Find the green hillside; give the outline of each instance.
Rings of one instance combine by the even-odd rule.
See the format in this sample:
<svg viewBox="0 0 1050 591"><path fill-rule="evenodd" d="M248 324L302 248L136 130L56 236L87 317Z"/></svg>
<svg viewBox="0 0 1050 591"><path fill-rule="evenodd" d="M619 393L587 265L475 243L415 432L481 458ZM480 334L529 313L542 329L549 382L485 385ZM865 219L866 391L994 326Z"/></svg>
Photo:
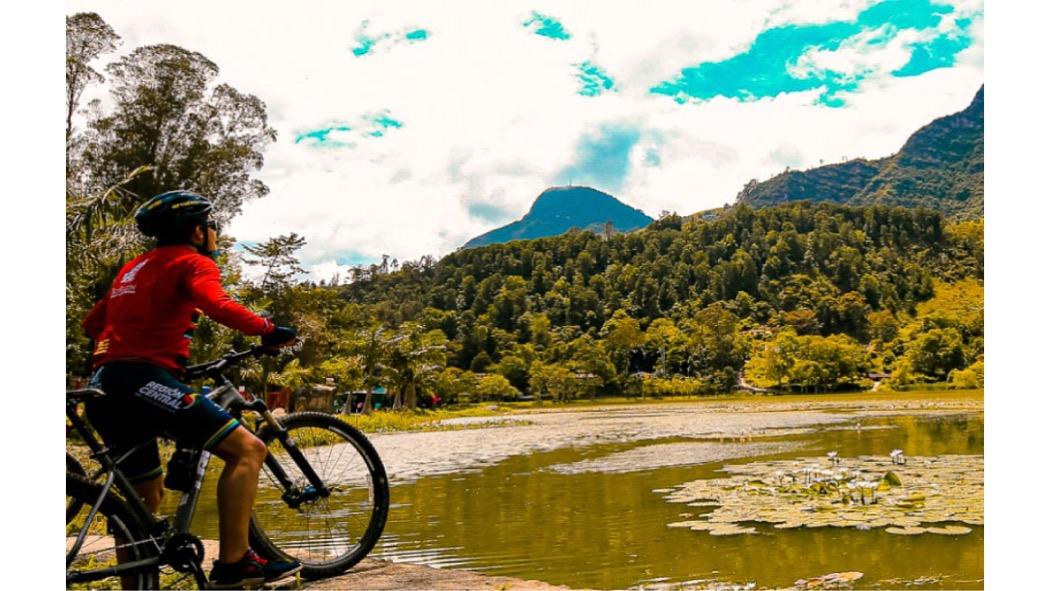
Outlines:
<svg viewBox="0 0 1050 591"><path fill-rule="evenodd" d="M540 388L558 367L594 382L582 391L629 392L644 387L655 393L721 391L732 387L745 364L752 381L789 388L829 388L865 385L871 372L893 373L898 384L914 381L943 381L983 359L983 326L950 313L923 316L921 304L935 297L939 286L972 286L948 292L971 308L982 309L983 243L981 222L948 223L941 214L925 209L845 206L802 202L760 209L738 205L712 221L665 217L643 230L607 239L585 232L458 251L436 262L429 259L397 270L365 269L353 283L341 287L343 298L372 311L377 321L392 327L416 323L446 343L448 371L502 375L520 392ZM778 338L794 344L774 354L771 348ZM927 350L948 352L928 360Z"/></svg>
<svg viewBox="0 0 1050 591"><path fill-rule="evenodd" d="M872 205L924 207L940 211L954 219L976 219L983 216L983 162L984 104L982 87L968 107L960 112L937 119L914 133L897 154L878 160L857 159L803 171L786 171L764 182L751 181L738 195L737 202L760 207L795 201L828 201L849 205Z"/></svg>

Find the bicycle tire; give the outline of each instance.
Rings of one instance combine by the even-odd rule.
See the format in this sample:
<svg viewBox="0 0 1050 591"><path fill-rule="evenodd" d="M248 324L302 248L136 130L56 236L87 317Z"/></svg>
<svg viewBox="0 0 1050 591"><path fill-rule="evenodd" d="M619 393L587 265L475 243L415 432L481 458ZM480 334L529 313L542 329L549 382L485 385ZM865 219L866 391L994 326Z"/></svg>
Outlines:
<svg viewBox="0 0 1050 591"><path fill-rule="evenodd" d="M329 577L343 573L364 558L379 540L386 522L389 505L389 486L384 466L373 446L358 430L333 416L315 412L302 412L284 416L279 419L318 475L333 492L331 496L304 505L305 510L293 509L277 495L282 490L267 466L262 470L269 477L270 491L261 486L251 520L249 534L252 547L266 558L278 560L296 559L303 563L302 576L309 578ZM258 434L295 484L305 486L306 480L272 430L266 427ZM326 531L315 531L310 527L314 514L321 514L321 510L330 512L324 518ZM337 449L339 456L334 463L330 460ZM366 509L369 513L366 523L362 515ZM345 538L339 535L340 529L346 534ZM285 525L289 529L277 531ZM267 481L261 477L261 485Z"/></svg>
<svg viewBox="0 0 1050 591"><path fill-rule="evenodd" d="M140 560L157 556L157 549L146 528L126 504L110 492L103 501L94 519L88 535L75 557L67 565L66 571L67 577L79 566L85 563L93 568L116 564L118 547L126 550L129 560ZM82 476L67 471L66 480L66 495L91 508L102 493L102 486L91 482ZM153 567L126 576L132 578L136 589L159 589L159 570ZM114 576L66 586L73 589L121 588L121 577ZM81 528L83 523L67 523L66 532L67 553L72 546ZM128 541L118 544L118 538L124 538Z"/></svg>
<svg viewBox="0 0 1050 591"><path fill-rule="evenodd" d="M83 502L75 498L69 496L67 491L66 520L67 525L77 516L84 506ZM86 471L77 459L67 451L66 456L67 473L72 473L85 478L87 477Z"/></svg>

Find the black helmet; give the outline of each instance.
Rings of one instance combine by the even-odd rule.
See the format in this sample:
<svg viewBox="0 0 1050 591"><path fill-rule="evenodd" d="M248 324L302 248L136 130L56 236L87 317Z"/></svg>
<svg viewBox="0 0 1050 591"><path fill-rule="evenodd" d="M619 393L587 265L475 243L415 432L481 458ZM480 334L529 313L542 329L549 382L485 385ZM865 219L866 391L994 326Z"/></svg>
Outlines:
<svg viewBox="0 0 1050 591"><path fill-rule="evenodd" d="M150 199L137 209L135 220L138 228L145 236L164 238L182 238L196 225L205 224L208 220L208 215L213 206L209 200L192 192L183 190L176 190L160 194Z"/></svg>

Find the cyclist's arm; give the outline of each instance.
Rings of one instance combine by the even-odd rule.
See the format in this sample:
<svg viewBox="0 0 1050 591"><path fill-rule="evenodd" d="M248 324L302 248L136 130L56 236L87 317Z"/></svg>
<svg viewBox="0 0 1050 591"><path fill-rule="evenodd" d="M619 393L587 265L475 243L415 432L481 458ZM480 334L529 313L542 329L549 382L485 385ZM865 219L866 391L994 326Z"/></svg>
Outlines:
<svg viewBox="0 0 1050 591"><path fill-rule="evenodd" d="M105 325L107 303L109 299L109 290L94 306L85 317L82 322L82 326L88 336L93 339L97 339L101 333Z"/></svg>
<svg viewBox="0 0 1050 591"><path fill-rule="evenodd" d="M249 335L262 335L273 331L275 326L270 320L257 315L249 310L231 297L222 288L220 272L215 262L202 256L193 259L187 282L190 293L194 303L204 314L220 323Z"/></svg>

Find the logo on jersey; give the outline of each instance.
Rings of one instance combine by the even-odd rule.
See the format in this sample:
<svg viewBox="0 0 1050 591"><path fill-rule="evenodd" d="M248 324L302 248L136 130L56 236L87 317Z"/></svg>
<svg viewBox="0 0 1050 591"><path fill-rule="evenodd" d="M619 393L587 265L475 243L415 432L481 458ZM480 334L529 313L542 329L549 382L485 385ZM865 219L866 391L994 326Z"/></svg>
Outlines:
<svg viewBox="0 0 1050 591"><path fill-rule="evenodd" d="M129 283L134 280L138 273L149 261L149 259L144 259L129 270L125 273L120 282L123 284Z"/></svg>

